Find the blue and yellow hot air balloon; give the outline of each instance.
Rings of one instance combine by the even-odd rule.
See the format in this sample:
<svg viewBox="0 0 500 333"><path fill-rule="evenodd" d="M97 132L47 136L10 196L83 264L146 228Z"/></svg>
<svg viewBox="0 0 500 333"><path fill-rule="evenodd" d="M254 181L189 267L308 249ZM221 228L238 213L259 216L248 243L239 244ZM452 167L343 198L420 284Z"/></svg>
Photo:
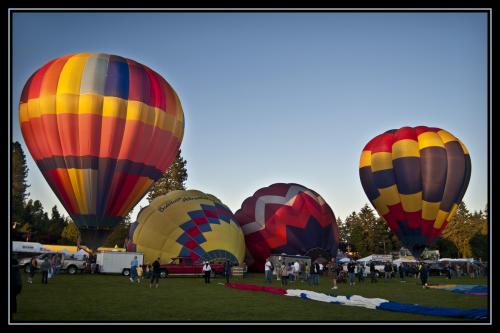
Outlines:
<svg viewBox="0 0 500 333"><path fill-rule="evenodd" d="M471 174L471 161L468 150L462 142L444 129L421 126L390 130L373 138L363 149L360 160L359 173L363 188L370 201L379 214L383 218L405 247L409 249L415 257L419 257L425 248L433 243L441 234L454 215L467 189Z"/></svg>
<svg viewBox="0 0 500 333"><path fill-rule="evenodd" d="M144 253L144 262L152 262L160 256L160 263L169 263L174 257L190 257L195 261L228 260L236 265L242 264L245 257L245 242L243 232L239 224L235 219L230 209L214 196L195 190L177 190L156 198L147 206L142 209L137 217L137 224L131 227L131 242L127 248Z"/></svg>
<svg viewBox="0 0 500 333"><path fill-rule="evenodd" d="M174 161L182 140L184 131L184 116L179 99L172 87L157 73L142 64L119 56L100 53L80 53L61 57L51 61L36 71L25 84L20 101L19 111L20 125L28 149L51 188L79 228L83 244L95 248L102 244L108 234L140 200L152 185Z"/></svg>

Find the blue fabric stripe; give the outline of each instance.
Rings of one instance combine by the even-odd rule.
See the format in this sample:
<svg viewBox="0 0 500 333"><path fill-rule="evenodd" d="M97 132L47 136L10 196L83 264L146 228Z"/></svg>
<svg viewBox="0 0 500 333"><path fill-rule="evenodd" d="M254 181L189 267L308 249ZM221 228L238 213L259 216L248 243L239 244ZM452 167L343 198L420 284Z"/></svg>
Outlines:
<svg viewBox="0 0 500 333"><path fill-rule="evenodd" d="M401 194L414 194L420 192L422 189L421 171L420 164L420 157L404 157L393 160L393 168L394 172L397 182L398 192Z"/></svg>
<svg viewBox="0 0 500 333"><path fill-rule="evenodd" d="M110 56L109 60L107 76L105 88L105 95L119 97L123 99L128 99L129 91L129 71L128 64L125 59L117 56Z"/></svg>
<svg viewBox="0 0 500 333"><path fill-rule="evenodd" d="M382 188L386 188L396 184L396 180L394 172L394 169L384 169L386 170L382 170L374 172L373 173L373 179L375 184L377 188L381 189Z"/></svg>
<svg viewBox="0 0 500 333"><path fill-rule="evenodd" d="M424 306L417 305L411 304L405 304L389 301L390 302L385 302L380 305L376 308L388 311L411 313L434 316L453 317L457 317L475 319L484 319L488 318L487 309L470 309L448 308L444 308Z"/></svg>

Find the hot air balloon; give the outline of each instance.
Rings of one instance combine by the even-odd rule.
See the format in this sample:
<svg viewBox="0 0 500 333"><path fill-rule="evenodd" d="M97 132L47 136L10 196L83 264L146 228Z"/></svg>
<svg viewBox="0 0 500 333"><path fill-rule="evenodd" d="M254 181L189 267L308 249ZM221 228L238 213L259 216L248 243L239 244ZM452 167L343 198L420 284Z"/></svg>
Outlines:
<svg viewBox="0 0 500 333"><path fill-rule="evenodd" d="M360 160L359 172L362 185L368 198L379 214L386 222L402 243L406 247L418 258L426 247L431 245L442 232L454 215L466 191L471 176L471 161L468 150L462 142L450 133L442 129L422 126L390 130L373 138L364 148Z"/></svg>
<svg viewBox="0 0 500 333"><path fill-rule="evenodd" d="M20 126L28 149L51 188L79 228L82 242L93 249L101 245L110 232L137 203L174 160L181 143L184 131L184 117L179 99L172 87L157 73L142 64L119 56L100 53L80 53L61 57L51 61L39 69L29 78L22 92L19 108Z"/></svg>
<svg viewBox="0 0 500 333"><path fill-rule="evenodd" d="M134 228L132 238L132 249L144 253L144 262L152 262L159 257L161 263L169 263L173 257L190 257L195 261L228 260L236 265L242 264L245 256L245 246L243 233L240 226L227 206L214 196L195 190L177 190L156 198L137 215L137 224Z"/></svg>
<svg viewBox="0 0 500 333"><path fill-rule="evenodd" d="M257 271L263 271L266 258L273 254L306 255L315 259L320 256L326 259L336 256L339 242L338 233L338 228L334 214L331 208L319 194L299 184L276 183L256 191L254 195L244 200L241 207L234 215L240 224L244 232L247 249L247 259L250 270Z"/></svg>

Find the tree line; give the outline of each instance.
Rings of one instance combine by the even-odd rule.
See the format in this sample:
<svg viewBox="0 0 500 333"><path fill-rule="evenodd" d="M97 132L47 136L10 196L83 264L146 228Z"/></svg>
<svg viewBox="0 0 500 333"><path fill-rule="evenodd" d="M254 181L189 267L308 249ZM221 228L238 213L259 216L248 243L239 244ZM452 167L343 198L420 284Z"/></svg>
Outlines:
<svg viewBox="0 0 500 333"><path fill-rule="evenodd" d="M30 186L27 182L28 172L26 157L19 142L14 142L11 151L11 205L10 209L11 217L11 240L16 241L28 241L46 244L76 245L79 233L78 228L71 218L60 213L55 205L52 207L50 217L39 200L32 200L28 191ZM179 149L176 159L167 171L156 181L147 194L147 198L150 203L155 198L170 191L184 189L187 178L186 162L182 157ZM104 247L122 246L128 236L128 229L131 222L131 217L129 213L114 229L103 245Z"/></svg>

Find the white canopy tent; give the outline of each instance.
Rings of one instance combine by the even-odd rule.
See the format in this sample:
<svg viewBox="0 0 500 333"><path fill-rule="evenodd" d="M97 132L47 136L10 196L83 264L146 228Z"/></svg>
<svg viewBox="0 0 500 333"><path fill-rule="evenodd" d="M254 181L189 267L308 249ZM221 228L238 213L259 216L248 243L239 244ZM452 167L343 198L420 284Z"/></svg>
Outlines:
<svg viewBox="0 0 500 333"><path fill-rule="evenodd" d="M397 265L398 267L403 263L417 263L418 261L414 259L408 258L400 258L393 261L393 264Z"/></svg>
<svg viewBox="0 0 500 333"><path fill-rule="evenodd" d="M392 256L390 255L379 255L373 254L371 255L357 260L357 262L367 263L365 262L375 261L388 262L386 261L392 262Z"/></svg>
<svg viewBox="0 0 500 333"><path fill-rule="evenodd" d="M84 258L89 256L89 255L85 250L81 249L79 251L74 254L74 257L79 260L83 260Z"/></svg>
<svg viewBox="0 0 500 333"><path fill-rule="evenodd" d="M464 263L468 263L466 262L473 263L474 261L474 259L472 258L455 258L457 259L451 258L443 258L439 259L439 262L449 262Z"/></svg>

